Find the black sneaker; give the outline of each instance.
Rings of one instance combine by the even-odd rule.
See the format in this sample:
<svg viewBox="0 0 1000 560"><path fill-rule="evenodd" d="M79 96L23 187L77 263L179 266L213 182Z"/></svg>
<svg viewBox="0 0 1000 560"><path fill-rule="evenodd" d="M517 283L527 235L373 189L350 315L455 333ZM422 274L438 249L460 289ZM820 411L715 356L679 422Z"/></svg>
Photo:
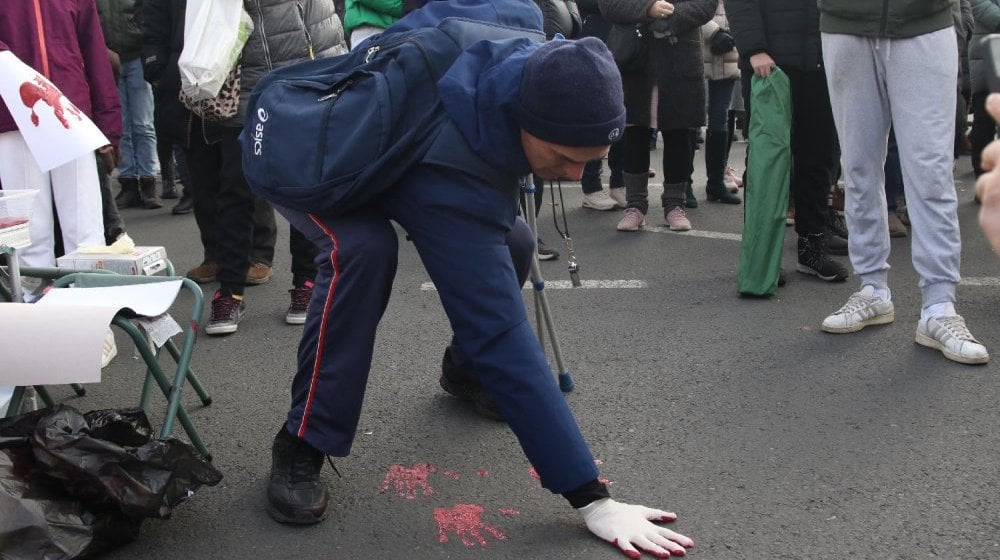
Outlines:
<svg viewBox="0 0 1000 560"><path fill-rule="evenodd" d="M275 520L281 523L306 525L320 522L324 516L329 502L329 492L319 476L325 455L302 440L292 435L283 425L274 439L272 450L272 466L267 491L267 512Z"/></svg>
<svg viewBox="0 0 1000 560"><path fill-rule="evenodd" d="M537 237L537 248L538 258L540 261L557 260L560 254L557 250L547 247L541 239Z"/></svg>
<svg viewBox="0 0 1000 560"><path fill-rule="evenodd" d="M306 281L302 286L295 287L289 290L291 302L285 316L286 323L292 325L300 325L305 324L307 316L308 308L311 299L314 284L310 281Z"/></svg>
<svg viewBox="0 0 1000 560"><path fill-rule="evenodd" d="M206 334L211 335L231 334L237 331L239 323L246 310L246 304L241 297L238 299L231 295L223 295L219 289L216 293L211 304L212 310L211 318L205 329Z"/></svg>
<svg viewBox="0 0 1000 560"><path fill-rule="evenodd" d="M448 393L463 400L470 402L473 406L475 411L482 416L497 421L505 421L495 402L488 396L479 382L468 374L459 369L452 360L449 346L445 351L442 363L442 374L439 381L442 388Z"/></svg>
<svg viewBox="0 0 1000 560"><path fill-rule="evenodd" d="M848 270L829 255L824 238L824 234L807 234L798 236L798 255L797 272L814 275L825 281L845 281L849 275Z"/></svg>

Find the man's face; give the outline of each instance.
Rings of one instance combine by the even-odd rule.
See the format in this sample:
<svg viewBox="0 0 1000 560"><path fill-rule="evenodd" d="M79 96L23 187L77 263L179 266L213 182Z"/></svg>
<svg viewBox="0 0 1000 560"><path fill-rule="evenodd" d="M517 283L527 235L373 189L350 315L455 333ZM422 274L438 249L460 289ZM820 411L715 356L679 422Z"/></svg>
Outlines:
<svg viewBox="0 0 1000 560"><path fill-rule="evenodd" d="M551 180L565 178L576 181L581 179L584 167L588 161L605 157L609 150L610 146L588 147L576 147L564 146L545 141L536 137L522 129L521 134L522 146L529 162L532 172L546 179Z"/></svg>

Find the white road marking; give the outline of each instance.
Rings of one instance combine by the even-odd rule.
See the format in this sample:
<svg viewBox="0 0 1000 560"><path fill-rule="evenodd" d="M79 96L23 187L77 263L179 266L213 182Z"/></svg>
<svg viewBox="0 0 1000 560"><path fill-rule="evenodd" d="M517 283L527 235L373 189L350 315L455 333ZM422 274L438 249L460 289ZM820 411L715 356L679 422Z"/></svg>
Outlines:
<svg viewBox="0 0 1000 560"><path fill-rule="evenodd" d="M648 287L647 282L640 280L583 280L580 289L643 289ZM544 283L544 289L552 289L556 290L571 289L575 289L570 280L546 280ZM421 284L421 291L436 291L436 288L432 282L425 282ZM533 289L529 282L527 282L524 289Z"/></svg>
<svg viewBox="0 0 1000 560"><path fill-rule="evenodd" d="M736 241L742 241L742 235L740 234L707 231L694 229L683 232L675 232L671 230L666 226L646 226L644 230L656 233L669 233L686 236L716 239L722 239Z"/></svg>
<svg viewBox="0 0 1000 560"><path fill-rule="evenodd" d="M965 286L988 287L1000 287L1000 277L974 277L970 278L963 278L959 284Z"/></svg>

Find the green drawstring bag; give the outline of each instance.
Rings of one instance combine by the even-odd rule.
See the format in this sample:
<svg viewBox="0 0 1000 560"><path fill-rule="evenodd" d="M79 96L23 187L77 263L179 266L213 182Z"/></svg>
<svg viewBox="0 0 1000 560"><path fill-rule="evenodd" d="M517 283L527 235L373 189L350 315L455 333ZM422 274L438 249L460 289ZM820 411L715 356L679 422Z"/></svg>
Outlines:
<svg viewBox="0 0 1000 560"><path fill-rule="evenodd" d="M791 99L789 80L786 74L776 67L768 78L763 78L753 75L751 83L751 114L749 126L749 146L744 224L738 272L738 290L740 294L754 296L772 296L777 289L783 245L785 236L791 157L790 149Z"/></svg>

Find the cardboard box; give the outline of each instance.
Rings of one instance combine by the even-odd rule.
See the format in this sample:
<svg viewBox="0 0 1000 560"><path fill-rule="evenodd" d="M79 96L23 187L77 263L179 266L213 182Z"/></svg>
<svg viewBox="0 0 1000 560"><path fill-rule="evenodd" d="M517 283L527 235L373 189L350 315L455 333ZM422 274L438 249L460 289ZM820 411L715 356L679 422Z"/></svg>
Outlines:
<svg viewBox="0 0 1000 560"><path fill-rule="evenodd" d="M137 247L131 252L126 254L104 253L73 253L57 258L57 267L68 268L81 270L102 269L125 275L154 275L167 268L167 255L164 247Z"/></svg>

